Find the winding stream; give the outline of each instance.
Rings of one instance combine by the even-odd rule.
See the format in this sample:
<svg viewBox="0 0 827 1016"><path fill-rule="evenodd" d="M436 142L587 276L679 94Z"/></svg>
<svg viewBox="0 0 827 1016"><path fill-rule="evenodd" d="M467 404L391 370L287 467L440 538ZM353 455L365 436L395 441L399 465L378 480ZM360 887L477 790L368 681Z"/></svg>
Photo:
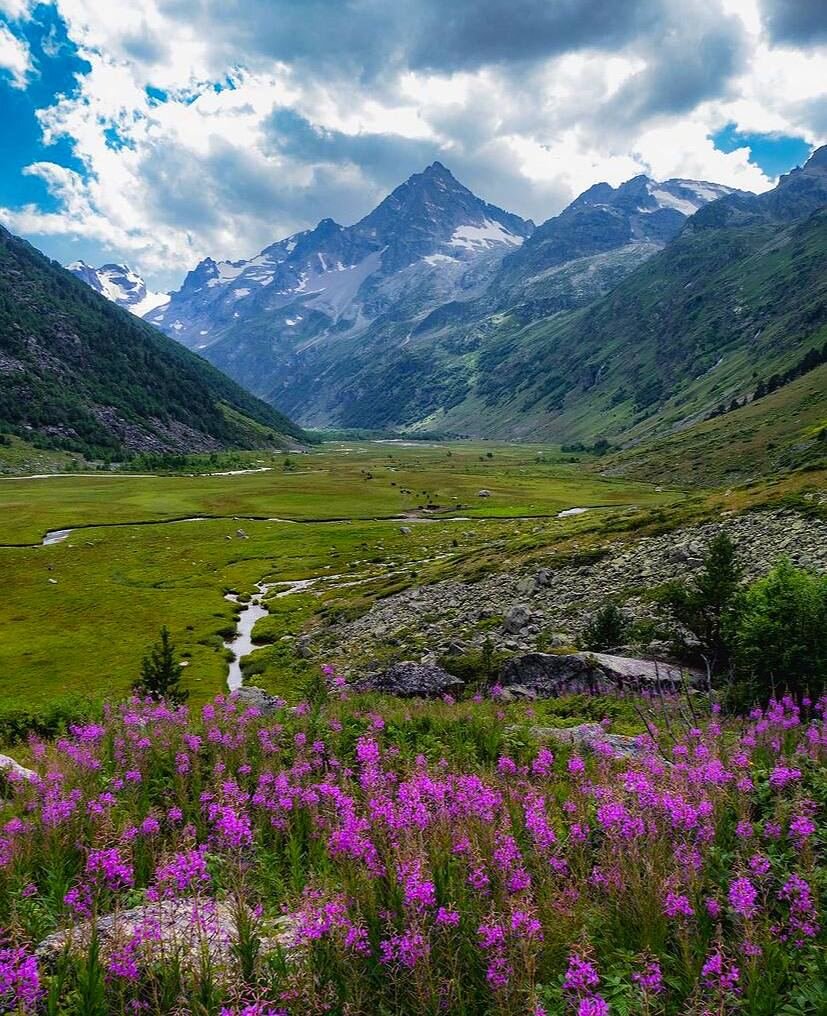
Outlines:
<svg viewBox="0 0 827 1016"><path fill-rule="evenodd" d="M240 611L235 634L232 640L224 642L224 646L234 654L230 663L227 684L230 693L238 689L243 685L242 660L256 648L253 639L253 631L256 623L268 614L268 610L263 600L274 588L283 587L273 598L282 598L310 588L321 581L330 581L341 577L339 574L306 579L266 583L262 582L256 583L257 594L253 595L250 600ZM239 603L239 595L231 592L223 597L230 602Z"/></svg>

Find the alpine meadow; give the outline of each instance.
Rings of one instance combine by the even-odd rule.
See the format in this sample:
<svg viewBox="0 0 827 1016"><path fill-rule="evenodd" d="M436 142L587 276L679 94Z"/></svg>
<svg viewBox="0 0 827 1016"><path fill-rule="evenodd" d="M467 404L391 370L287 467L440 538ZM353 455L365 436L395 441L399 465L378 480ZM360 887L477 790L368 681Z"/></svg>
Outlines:
<svg viewBox="0 0 827 1016"><path fill-rule="evenodd" d="M0 529L0 1014L44 1016L827 1016L827 6L807 0L450 0L225 1L0 0Z"/></svg>

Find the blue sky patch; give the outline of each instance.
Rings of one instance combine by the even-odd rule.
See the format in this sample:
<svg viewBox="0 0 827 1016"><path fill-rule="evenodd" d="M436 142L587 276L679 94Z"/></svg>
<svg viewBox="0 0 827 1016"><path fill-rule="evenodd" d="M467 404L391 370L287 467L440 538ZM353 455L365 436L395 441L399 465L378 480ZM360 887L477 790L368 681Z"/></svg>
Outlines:
<svg viewBox="0 0 827 1016"><path fill-rule="evenodd" d="M711 136L715 148L726 153L745 147L750 149L749 161L760 168L768 176L775 177L803 164L811 153L811 146L803 138L776 134L747 133L739 131L733 122Z"/></svg>
<svg viewBox="0 0 827 1016"><path fill-rule="evenodd" d="M33 18L21 25L14 25L14 33L28 42L36 68L26 89L14 88L7 76L0 76L0 105L3 111L3 129L0 133L0 205L16 207L32 202L45 212L56 211L59 204L49 194L43 182L36 177L24 175L23 170L29 164L40 161L55 162L85 175L85 166L74 156L70 141L64 137L48 147L43 144L40 127L35 111L53 104L58 95L72 95L77 89L76 75L88 73L91 68L88 63L80 58L76 47L67 36L65 25L52 5L41 4L35 9Z"/></svg>

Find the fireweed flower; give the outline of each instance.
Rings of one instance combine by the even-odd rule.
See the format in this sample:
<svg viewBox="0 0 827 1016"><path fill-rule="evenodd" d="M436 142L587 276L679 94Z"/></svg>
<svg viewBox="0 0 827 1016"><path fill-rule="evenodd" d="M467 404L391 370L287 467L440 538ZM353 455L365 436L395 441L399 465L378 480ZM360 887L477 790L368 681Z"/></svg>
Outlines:
<svg viewBox="0 0 827 1016"><path fill-rule="evenodd" d="M749 866L754 875L759 876L763 876L769 873L771 869L771 864L769 859L765 856L761 854L753 854L749 860Z"/></svg>
<svg viewBox="0 0 827 1016"><path fill-rule="evenodd" d="M566 972L564 978L563 986L565 991L578 994L590 993L599 985L599 976L595 967L584 958L576 954L572 954L569 958Z"/></svg>
<svg viewBox="0 0 827 1016"><path fill-rule="evenodd" d="M0 1010L7 1012L35 1013L44 993L41 986L36 956L21 948L0 947Z"/></svg>
<svg viewBox="0 0 827 1016"><path fill-rule="evenodd" d="M671 918L682 917L691 918L694 914L694 910L687 896L668 891L664 900L663 909L666 916Z"/></svg>
<svg viewBox="0 0 827 1016"><path fill-rule="evenodd" d="M777 765L771 771L769 777L769 783L772 788L776 790L783 790L788 786L799 781L802 775L800 770L782 765Z"/></svg>
<svg viewBox="0 0 827 1016"><path fill-rule="evenodd" d="M657 960L652 960L647 963L642 970L632 973L632 981L637 984L644 993L652 995L660 994L664 987L662 973L660 965Z"/></svg>
<svg viewBox="0 0 827 1016"><path fill-rule="evenodd" d="M718 995L726 995L735 993L739 990L737 986L740 976L740 970L736 965L725 960L720 951L716 950L706 960L701 971L701 981L705 988Z"/></svg>
<svg viewBox="0 0 827 1016"><path fill-rule="evenodd" d="M207 887L211 881L206 862L206 849L203 845L197 849L177 853L167 862L158 866L155 875L155 886L148 891L158 898L162 896L174 896L193 889L199 890Z"/></svg>
<svg viewBox="0 0 827 1016"><path fill-rule="evenodd" d="M751 918L756 912L757 891L749 879L745 877L741 877L734 880L730 886L728 893L728 899L730 907L735 913L745 918Z"/></svg>
<svg viewBox="0 0 827 1016"><path fill-rule="evenodd" d="M600 995L595 995L580 999L577 1010L577 1016L609 1016L610 1008L607 1002Z"/></svg>
<svg viewBox="0 0 827 1016"><path fill-rule="evenodd" d="M810 839L816 831L816 823L807 815L800 815L793 818L789 827L789 835L796 847L800 849L808 839Z"/></svg>
<svg viewBox="0 0 827 1016"><path fill-rule="evenodd" d="M124 859L117 848L90 851L87 860L85 869L87 874L96 877L103 886L111 891L115 891L132 886L134 882L134 876L132 865Z"/></svg>
<svg viewBox="0 0 827 1016"><path fill-rule="evenodd" d="M460 915L458 911L441 907L440 906L435 917L435 924L447 927L455 927L459 925L460 921Z"/></svg>

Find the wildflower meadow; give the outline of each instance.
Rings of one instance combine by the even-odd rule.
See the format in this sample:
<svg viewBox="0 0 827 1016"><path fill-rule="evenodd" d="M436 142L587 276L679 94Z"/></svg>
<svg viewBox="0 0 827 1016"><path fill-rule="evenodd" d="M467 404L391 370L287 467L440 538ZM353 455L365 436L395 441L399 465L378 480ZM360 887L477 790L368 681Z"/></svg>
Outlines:
<svg viewBox="0 0 827 1016"><path fill-rule="evenodd" d="M27 748L35 776L7 774L0 827L0 1011L10 1013L157 1013L274 1016L278 1014L558 1014L818 1016L827 1012L827 967L820 901L825 891L826 701L782 699L740 720L712 712L651 729L625 754L606 744L589 753L536 740L529 726L508 725L497 701L414 703L341 694L336 686L309 702L265 716L228 696L197 710L134 698L48 743L32 740Z"/></svg>

